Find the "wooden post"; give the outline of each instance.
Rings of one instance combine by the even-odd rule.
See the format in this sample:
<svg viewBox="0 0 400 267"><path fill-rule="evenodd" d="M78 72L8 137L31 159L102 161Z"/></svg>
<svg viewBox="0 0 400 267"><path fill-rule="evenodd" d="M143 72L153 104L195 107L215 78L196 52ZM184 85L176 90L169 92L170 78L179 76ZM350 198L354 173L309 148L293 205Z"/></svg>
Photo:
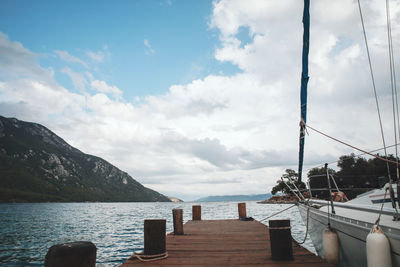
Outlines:
<svg viewBox="0 0 400 267"><path fill-rule="evenodd" d="M73 242L55 245L54 245L49 249L45 257L45 267L68 267L72 266L83 267L95 267L96 263L96 246L91 242Z"/></svg>
<svg viewBox="0 0 400 267"><path fill-rule="evenodd" d="M166 252L166 219L153 219L151 220L144 220L144 255L156 255L161 254Z"/></svg>
<svg viewBox="0 0 400 267"><path fill-rule="evenodd" d="M183 210L181 209L173 209L173 219L174 231L174 235L182 235L184 234L183 227Z"/></svg>
<svg viewBox="0 0 400 267"><path fill-rule="evenodd" d="M244 218L248 217L246 215L246 203L238 203L238 207L239 219Z"/></svg>
<svg viewBox="0 0 400 267"><path fill-rule="evenodd" d="M201 206L199 205L193 205L192 208L192 220L201 220Z"/></svg>
<svg viewBox="0 0 400 267"><path fill-rule="evenodd" d="M272 260L293 260L293 256L292 243L291 233L290 220L269 220L270 246L271 244L271 256Z"/></svg>

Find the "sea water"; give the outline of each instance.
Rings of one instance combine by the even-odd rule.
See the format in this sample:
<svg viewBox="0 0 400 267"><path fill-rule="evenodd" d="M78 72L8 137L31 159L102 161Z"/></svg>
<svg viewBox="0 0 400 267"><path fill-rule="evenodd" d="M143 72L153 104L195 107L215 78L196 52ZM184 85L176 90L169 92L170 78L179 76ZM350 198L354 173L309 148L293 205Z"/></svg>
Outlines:
<svg viewBox="0 0 400 267"><path fill-rule="evenodd" d="M135 251L143 251L143 223L145 219L166 219L167 234L173 231L172 214L172 209L183 209L184 222L190 220L192 205L202 205L202 219L206 220L219 219L236 219L238 215L237 202L206 202L200 203L184 202L182 203L37 203L15 204L0 204L0 266L43 266L46 253L52 245L68 242L81 241L91 241L97 246L97 266L117 266L121 264ZM290 206L286 204L258 204L254 202L246 202L247 214L257 220L261 220ZM305 231L305 226L296 207L293 207L270 219L291 219L292 233L293 238L300 242L304 239ZM308 237L304 245L310 251L315 252L310 239ZM263 221L266 225L268 220Z"/></svg>

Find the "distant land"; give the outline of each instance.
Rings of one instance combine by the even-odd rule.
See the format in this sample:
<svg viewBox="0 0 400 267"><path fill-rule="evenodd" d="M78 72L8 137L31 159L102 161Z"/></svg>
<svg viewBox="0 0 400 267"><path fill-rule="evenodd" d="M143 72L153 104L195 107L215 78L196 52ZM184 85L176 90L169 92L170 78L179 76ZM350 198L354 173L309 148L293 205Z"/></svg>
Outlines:
<svg viewBox="0 0 400 267"><path fill-rule="evenodd" d="M212 202L231 201L257 201L269 199L272 195L271 193L267 193L268 194L243 195L232 195L214 196L210 196L198 199L197 202Z"/></svg>
<svg viewBox="0 0 400 267"><path fill-rule="evenodd" d="M61 138L45 127L39 124L21 121L14 118L7 118L0 116L0 202L98 202L170 202L169 198L155 191L145 187L135 180L129 175L101 158L84 153L68 144Z"/></svg>
<svg viewBox="0 0 400 267"><path fill-rule="evenodd" d="M184 201L178 198L174 197L169 197L169 199L173 202L184 202Z"/></svg>

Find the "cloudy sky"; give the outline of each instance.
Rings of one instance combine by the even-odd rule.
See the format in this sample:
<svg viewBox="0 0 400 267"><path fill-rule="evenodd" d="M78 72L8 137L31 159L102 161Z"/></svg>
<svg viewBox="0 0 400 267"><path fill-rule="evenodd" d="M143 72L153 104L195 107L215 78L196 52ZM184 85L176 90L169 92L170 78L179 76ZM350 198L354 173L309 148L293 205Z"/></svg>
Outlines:
<svg viewBox="0 0 400 267"><path fill-rule="evenodd" d="M0 115L43 124L83 152L99 156L125 171L141 183L164 194L190 200L209 195L268 193L286 168L298 168L299 100L301 65L303 0L237 1L158 0L146 1L59 1L1 0L0 5ZM353 0L318 0L311 3L310 73L308 115L309 125L366 150L382 147L376 110L357 2ZM384 0L361 0L387 143L393 144L390 77ZM310 131L306 141L305 170L337 159L340 155L356 152ZM399 1L390 1L392 31L395 62L399 62L400 6Z"/></svg>

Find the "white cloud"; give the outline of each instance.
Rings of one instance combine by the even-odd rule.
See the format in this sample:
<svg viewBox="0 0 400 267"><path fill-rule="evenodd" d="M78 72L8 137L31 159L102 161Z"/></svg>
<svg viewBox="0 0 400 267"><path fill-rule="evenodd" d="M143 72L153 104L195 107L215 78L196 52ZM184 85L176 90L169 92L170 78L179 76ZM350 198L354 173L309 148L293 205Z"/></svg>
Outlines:
<svg viewBox="0 0 400 267"><path fill-rule="evenodd" d="M93 81L94 79L94 78L93 74L87 71L86 73L85 71L85 74L90 81Z"/></svg>
<svg viewBox="0 0 400 267"><path fill-rule="evenodd" d="M74 71L68 67L65 67L60 71L68 75L72 81L74 85L74 87L82 92L84 92L86 88L87 83L88 83L86 79L83 74Z"/></svg>
<svg viewBox="0 0 400 267"><path fill-rule="evenodd" d="M118 99L122 97L122 92L118 87L109 85L104 81L94 80L92 81L91 82L91 87L102 93L107 93L111 94L116 98Z"/></svg>
<svg viewBox="0 0 400 267"><path fill-rule="evenodd" d="M86 53L89 58L96 63L101 63L107 58L111 56L111 54L109 50L108 45L103 45L102 49L98 50L97 52L90 50L89 49Z"/></svg>
<svg viewBox="0 0 400 267"><path fill-rule="evenodd" d="M6 35L0 32L0 78L3 82L6 81L12 81L18 79L29 77L38 81L51 83L53 80L50 71L40 66L37 62L37 55L24 47L20 42L14 42L10 41Z"/></svg>
<svg viewBox="0 0 400 267"><path fill-rule="evenodd" d="M71 55L66 51L58 50L53 51L59 56L59 58L67 62L76 63L80 64L85 67L88 68L88 66L84 61L77 57Z"/></svg>
<svg viewBox="0 0 400 267"><path fill-rule="evenodd" d="M126 171L141 182L166 194L188 196L211 194L262 193L270 190L285 168L296 168L298 151L299 96L301 65L302 27L302 1L215 1L210 19L210 26L219 32L220 42L215 51L215 59L237 65L243 72L232 76L212 75L184 84L172 85L165 94L147 96L134 103L123 101L121 89L97 78L91 73L79 74L67 68L62 70L72 78L76 88L85 88L89 80L95 94L74 94L56 84L50 71L40 67L33 52L0 34L0 113L43 123L72 144L85 152L100 156ZM334 136L366 149L381 147L366 56L355 2L350 0L334 1L322 0L311 4L310 80L309 87L308 123ZM366 22L371 48L383 117L391 117L386 54L383 43L385 31L384 24L374 25L372 21L381 21L384 13L377 11L376 0L364 3ZM333 160L340 155L353 151L310 131L306 139L306 169ZM393 36L399 36L399 6L395 5L396 12L392 13ZM237 33L243 27L249 29L249 40L244 44ZM390 129L392 123L386 119L384 125L388 140L392 140ZM149 55L155 52L146 38L144 44ZM398 39L394 39L394 47L400 47ZM394 61L400 62L399 55Z"/></svg>
<svg viewBox="0 0 400 267"><path fill-rule="evenodd" d="M105 56L103 52L103 51L94 52L92 51L88 51L87 54L91 59L99 63L103 61Z"/></svg>
<svg viewBox="0 0 400 267"><path fill-rule="evenodd" d="M154 54L155 52L155 51L150 44L150 43L148 39L144 39L144 44L146 48L145 52L147 55Z"/></svg>

